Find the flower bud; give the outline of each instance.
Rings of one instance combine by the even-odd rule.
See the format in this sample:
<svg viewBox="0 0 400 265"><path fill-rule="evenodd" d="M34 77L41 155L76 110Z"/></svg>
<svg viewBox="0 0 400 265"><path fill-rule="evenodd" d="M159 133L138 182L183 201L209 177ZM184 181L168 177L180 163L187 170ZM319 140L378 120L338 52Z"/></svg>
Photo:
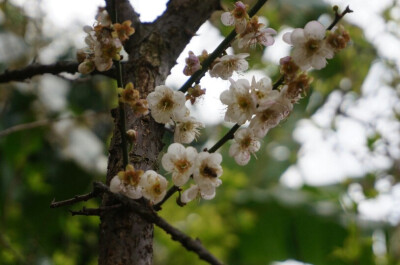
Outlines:
<svg viewBox="0 0 400 265"><path fill-rule="evenodd" d="M131 143L135 143L137 139L138 135L137 131L132 129L130 129L126 132L127 138Z"/></svg>

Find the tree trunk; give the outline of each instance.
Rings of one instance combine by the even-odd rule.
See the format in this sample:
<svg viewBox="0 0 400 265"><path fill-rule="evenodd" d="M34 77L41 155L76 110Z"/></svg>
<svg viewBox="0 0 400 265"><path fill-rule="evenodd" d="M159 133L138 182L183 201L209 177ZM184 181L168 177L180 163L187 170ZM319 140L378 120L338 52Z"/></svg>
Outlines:
<svg viewBox="0 0 400 265"><path fill-rule="evenodd" d="M144 99L158 85L164 84L166 78L181 52L197 30L209 17L213 11L219 8L219 0L172 0L168 3L167 10L153 23L141 24L138 17L127 0L116 0L116 7L120 22L129 19L133 22L136 32L124 47L129 54L129 59L124 72L124 83L132 81ZM153 248L153 225L147 222L133 212L127 209L120 209L106 212L101 216L99 250L99 265L118 265L122 264L139 265L145 265L152 264ZM138 133L138 139L129 155L129 161L137 169L147 170L152 169L158 171L158 156L163 146L161 141L164 130L164 126L155 122L149 115L138 118L134 116L130 108L126 106L126 129L135 129ZM112 113L115 123L112 140L109 149L109 156L107 178L107 185L116 173L123 169L122 162L121 132L119 131L118 122L120 118L118 110L114 109ZM103 199L103 206L115 204L106 195ZM140 202L146 203L145 199Z"/></svg>

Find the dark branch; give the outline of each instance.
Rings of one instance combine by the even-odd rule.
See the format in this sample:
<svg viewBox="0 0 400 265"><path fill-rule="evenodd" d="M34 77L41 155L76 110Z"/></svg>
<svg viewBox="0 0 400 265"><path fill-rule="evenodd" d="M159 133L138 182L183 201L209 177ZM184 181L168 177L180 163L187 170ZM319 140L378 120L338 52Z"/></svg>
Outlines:
<svg viewBox="0 0 400 265"><path fill-rule="evenodd" d="M335 12L335 17L333 22L328 26L327 30L332 30L335 25L348 13L352 13L354 11L350 9L348 5L345 10L340 14L339 14L336 9Z"/></svg>
<svg viewBox="0 0 400 265"><path fill-rule="evenodd" d="M95 208L89 208L83 207L81 210L77 211L69 210L72 216L78 215L89 216L99 216L105 212L112 210L118 209L122 207L122 204L115 204L115 205L103 207Z"/></svg>
<svg viewBox="0 0 400 265"><path fill-rule="evenodd" d="M32 64L24 68L16 70L6 70L4 73L0 74L0 83L4 83L14 81L23 81L31 78L36 75L40 75L48 73L49 74L53 74L57 75L63 72L70 73L74 73L78 72L78 67L79 63L75 62L56 62L58 63L48 65ZM111 77L115 77L114 68L104 72L95 71L90 74L99 74Z"/></svg>
<svg viewBox="0 0 400 265"><path fill-rule="evenodd" d="M116 194L111 192L107 186L99 182L94 182L94 191L100 191L108 194L119 201L125 206L129 207L147 221L152 223L156 225L162 229L167 233L171 235L172 239L179 242L188 250L195 252L199 257L201 259L213 265L222 265L222 263L217 259L203 246L199 240L195 240L185 234L179 230L172 226L162 218L149 206L145 206L120 194Z"/></svg>
<svg viewBox="0 0 400 265"><path fill-rule="evenodd" d="M57 201L53 200L51 204L50 203L50 208L56 208L65 206L72 205L79 202L86 201L98 196L102 193L101 190L96 188L98 186L94 185L93 191L87 194L81 195L77 195L72 198L67 200L55 202Z"/></svg>

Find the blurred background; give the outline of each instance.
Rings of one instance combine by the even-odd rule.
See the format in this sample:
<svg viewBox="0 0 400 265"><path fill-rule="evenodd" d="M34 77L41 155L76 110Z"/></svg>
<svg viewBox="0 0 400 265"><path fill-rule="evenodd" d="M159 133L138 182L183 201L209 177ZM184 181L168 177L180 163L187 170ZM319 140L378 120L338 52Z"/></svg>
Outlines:
<svg viewBox="0 0 400 265"><path fill-rule="evenodd" d="M279 76L278 60L290 53L290 47L280 39L284 33L315 19L328 26L333 18L332 5L338 5L341 11L348 5L355 11L340 22L350 33L352 40L348 47L330 60L326 69L310 72L314 79L309 95L297 104L289 118L268 133L257 156L247 166L239 167L227 153L229 145L222 147L224 174L215 199L211 201L195 201L181 209L172 199L166 203L161 215L177 227L193 237L199 237L206 247L227 264L272 265L330 264L390 265L400 264L400 122L400 67L400 1L390 0L373 1L349 0L270 0L259 13L260 20L278 31L275 44L265 49L251 50L249 60L252 70L232 78L259 79L267 75L276 81ZM62 74L37 76L26 82L0 84L0 264L97 264L98 217L69 216L68 208L49 209L52 199L61 200L91 191L91 182L104 180L107 164L107 148L111 139L112 121L108 112L117 105L115 82L107 77ZM10 69L18 69L33 63L51 64L57 61L74 61L76 49L85 47L83 25L92 25L97 8L104 1L52 0L0 0L0 72ZM219 93L229 88L229 83L207 76L200 83L208 92L192 109L192 113L205 123L206 127L195 145L199 150L216 142L233 124L223 123L224 106L219 103ZM190 49L197 55L206 48L210 53L233 28L223 26L219 19L222 12L216 12L208 23L203 25L181 56L167 81L168 86L178 88L188 79L183 74L184 60ZM154 246L154 265L205 264L156 227ZM165 10L166 0L131 1L143 21L151 22ZM93 200L70 208L78 211L82 206L95 207L101 202ZM231 9L235 1L222 1L223 7ZM240 52L234 44L227 53ZM165 133L165 143L170 143L171 134ZM255 1L243 1L251 6Z"/></svg>

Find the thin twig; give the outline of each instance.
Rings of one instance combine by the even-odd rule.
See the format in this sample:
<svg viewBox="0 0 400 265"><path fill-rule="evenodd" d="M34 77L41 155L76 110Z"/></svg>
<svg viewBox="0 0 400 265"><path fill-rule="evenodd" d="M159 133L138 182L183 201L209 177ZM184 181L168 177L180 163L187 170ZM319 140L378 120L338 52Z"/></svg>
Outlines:
<svg viewBox="0 0 400 265"><path fill-rule="evenodd" d="M78 215L89 216L99 216L103 213L107 211L118 209L122 207L122 204L116 204L114 205L96 208L88 208L84 207L80 210L77 211L69 210L72 216Z"/></svg>
<svg viewBox="0 0 400 265"><path fill-rule="evenodd" d="M327 30L331 30L347 13L351 13L354 11L350 9L348 5L345 10L340 14L339 14L336 9L335 13L335 17L333 22L328 26Z"/></svg>
<svg viewBox="0 0 400 265"><path fill-rule="evenodd" d="M4 73L0 74L0 83L5 83L13 81L23 81L31 78L36 75L40 75L48 73L49 74L59 74L63 72L72 73L72 74L78 72L78 68L79 64L78 62L69 62L63 61L65 62L58 62L53 64L47 65L43 65L34 63L24 68L16 70L6 70ZM111 69L105 72L93 71L90 75L99 74L111 77L115 77L115 69Z"/></svg>
<svg viewBox="0 0 400 265"><path fill-rule="evenodd" d="M130 207L139 215L144 219L151 223L156 225L162 229L171 236L173 240L180 242L182 246L186 248L187 250L195 252L199 257L201 259L213 265L222 265L222 263L215 257L203 246L199 240L193 239L181 231L172 226L166 221L157 214L151 207L142 205L136 201L129 198L120 194L112 193L107 186L99 182L95 182L94 186L97 191L107 193L118 200L123 204Z"/></svg>
<svg viewBox="0 0 400 265"><path fill-rule="evenodd" d="M234 134L240 127L240 125L239 124L235 124L218 142L207 151L210 153L212 153L219 149L222 145L226 143L228 140L233 139L234 135Z"/></svg>
<svg viewBox="0 0 400 265"><path fill-rule="evenodd" d="M78 203L78 202L87 201L99 195L99 192L94 189L93 191L87 194L81 195L77 195L73 198L62 201L58 201L57 203L54 198L50 205L50 208L56 208L71 205Z"/></svg>
<svg viewBox="0 0 400 265"><path fill-rule="evenodd" d="M184 93L194 84L192 83L198 83L199 81L205 74L208 70L209 66L213 63L215 59L221 56L225 50L229 47L231 42L234 40L237 34L235 30L233 30L219 45L207 58L202 64L202 68L193 74L183 85L179 90L180 91ZM258 11L268 0L259 0L248 13L250 17L254 16Z"/></svg>

